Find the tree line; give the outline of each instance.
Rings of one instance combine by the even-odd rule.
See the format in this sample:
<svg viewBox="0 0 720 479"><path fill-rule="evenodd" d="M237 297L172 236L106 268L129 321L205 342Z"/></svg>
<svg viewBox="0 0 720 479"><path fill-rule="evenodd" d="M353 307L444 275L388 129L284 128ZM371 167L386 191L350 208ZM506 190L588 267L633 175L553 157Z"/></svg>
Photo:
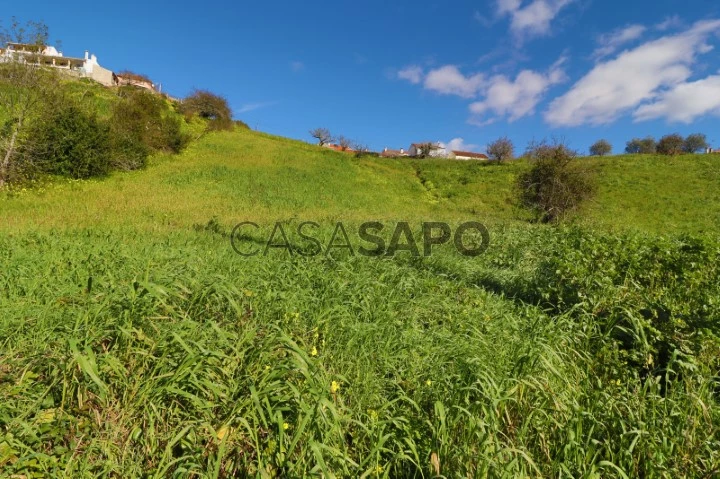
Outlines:
<svg viewBox="0 0 720 479"><path fill-rule="evenodd" d="M705 151L710 146L708 142L706 134L696 133L684 137L676 133L672 133L664 136L656 141L654 137L650 136L643 138L634 138L626 143L625 152L629 154L657 154L668 155L691 154ZM602 139L593 144L590 148L590 154L594 156L605 156L610 154L613 149L612 145L606 140Z"/></svg>

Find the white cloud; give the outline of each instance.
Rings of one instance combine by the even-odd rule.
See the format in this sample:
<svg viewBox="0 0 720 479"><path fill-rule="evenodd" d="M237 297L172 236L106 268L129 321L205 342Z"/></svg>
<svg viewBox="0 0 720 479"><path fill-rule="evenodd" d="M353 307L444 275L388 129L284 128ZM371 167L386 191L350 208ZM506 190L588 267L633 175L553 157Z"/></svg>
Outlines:
<svg viewBox="0 0 720 479"><path fill-rule="evenodd" d="M450 94L459 96L465 98L474 98L485 83L485 78L483 74L477 74L470 76L463 75L456 66L451 65L447 65L429 72L425 78L424 85L425 88L442 94Z"/></svg>
<svg viewBox="0 0 720 479"><path fill-rule="evenodd" d="M421 67L413 65L404 68L397 73L398 78L408 81L413 84L418 84L422 81L423 75L423 70Z"/></svg>
<svg viewBox="0 0 720 479"><path fill-rule="evenodd" d="M523 6L523 0L497 0L497 12L499 16L511 16L511 31L519 38L526 36L542 36L550 33L550 29L551 23L563 8L576 0L533 0Z"/></svg>
<svg viewBox="0 0 720 479"><path fill-rule="evenodd" d="M668 17L662 22L656 25L655 28L660 31L665 31L667 30L681 27L684 24L678 15L674 15L669 17Z"/></svg>
<svg viewBox="0 0 720 479"><path fill-rule="evenodd" d="M720 20L698 22L684 33L663 37L622 53L616 58L597 65L565 94L553 101L545 114L546 121L555 126L576 126L584 124L598 125L611 122L644 102L652 101L665 91L683 83L689 79L692 73L690 67L694 62L697 54L706 49L705 39L720 28Z"/></svg>
<svg viewBox="0 0 720 479"><path fill-rule="evenodd" d="M464 138L455 138L446 143L441 143L441 146L445 147L448 151L472 151L480 146L475 144L465 143Z"/></svg>
<svg viewBox="0 0 720 479"><path fill-rule="evenodd" d="M633 114L635 121L640 121L664 118L673 122L691 123L697 118L706 114L720 115L720 75L714 75L698 81L679 84L670 90L663 93L653 102L639 107Z"/></svg>
<svg viewBox="0 0 720 479"><path fill-rule="evenodd" d="M497 116L506 117L512 122L535 112L535 108L549 88L566 80L566 76L562 68L565 59L561 59L545 74L529 70L521 71L514 80L502 75L498 75L491 78L484 93L485 99L471 104L469 109L475 116L472 120L473 124L483 125L492 123L494 119L480 119L490 112Z"/></svg>
<svg viewBox="0 0 720 479"><path fill-rule="evenodd" d="M620 46L637 39L641 37L646 30L646 27L639 25L629 25L629 26L622 28L611 33L600 36L598 40L599 45L592 56L599 58L605 57L614 53L618 50Z"/></svg>

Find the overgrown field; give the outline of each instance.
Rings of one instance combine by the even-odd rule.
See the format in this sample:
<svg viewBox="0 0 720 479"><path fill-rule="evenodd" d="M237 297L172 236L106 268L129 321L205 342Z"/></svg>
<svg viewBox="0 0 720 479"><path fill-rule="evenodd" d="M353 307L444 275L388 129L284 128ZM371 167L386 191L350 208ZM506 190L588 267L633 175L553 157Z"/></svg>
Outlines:
<svg viewBox="0 0 720 479"><path fill-rule="evenodd" d="M508 200L512 180L524 163L496 167L477 164L359 159L252 132L238 131L208 135L177 157L156 157L149 169L81 182L59 180L2 193L0 210L0 476L51 477L306 477L712 477L720 473L719 390L720 352L720 199L716 189L720 165L709 157L624 157L595 160L601 193L574 225L554 228L526 224ZM407 220L417 230L421 221L486 221L491 235L490 249L477 258L464 257L443 246L427 258L350 256L337 250L329 256L305 257L272 250L267 256L241 257L233 251L228 236L234 224L248 219L264 226L249 242L263 243L277 219L291 231L303 220L318 221L323 241L342 220L351 232L362 221L382 220L391 232L395 221ZM669 178L695 187L674 186Z"/></svg>

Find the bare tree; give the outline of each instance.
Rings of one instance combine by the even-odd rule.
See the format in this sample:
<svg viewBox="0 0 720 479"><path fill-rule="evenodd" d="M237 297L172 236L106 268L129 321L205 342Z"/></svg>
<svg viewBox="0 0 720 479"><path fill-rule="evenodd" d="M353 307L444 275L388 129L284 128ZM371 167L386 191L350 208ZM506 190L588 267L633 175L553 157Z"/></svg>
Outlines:
<svg viewBox="0 0 720 479"><path fill-rule="evenodd" d="M351 149L352 144L353 146L353 141L343 136L339 136L337 139L338 144L343 152L344 151Z"/></svg>
<svg viewBox="0 0 720 479"><path fill-rule="evenodd" d="M11 42L29 44L40 46L46 46L49 40L49 29L47 25L41 22L28 21L23 25L16 17L12 17L8 27L0 27L0 42L3 46Z"/></svg>
<svg viewBox="0 0 720 479"><path fill-rule="evenodd" d="M333 139L332 135L327 128L317 128L309 131L310 135L314 138L317 139L320 146L324 146L325 144L330 143Z"/></svg>
<svg viewBox="0 0 720 479"><path fill-rule="evenodd" d="M426 158L432 155L432 152L436 149L436 145L430 142L427 142L417 145L417 149L419 153L419 157Z"/></svg>
<svg viewBox="0 0 720 479"><path fill-rule="evenodd" d="M489 144L487 150L488 157L492 160L500 163L504 161L513 159L514 155L514 146L511 140L506 135Z"/></svg>

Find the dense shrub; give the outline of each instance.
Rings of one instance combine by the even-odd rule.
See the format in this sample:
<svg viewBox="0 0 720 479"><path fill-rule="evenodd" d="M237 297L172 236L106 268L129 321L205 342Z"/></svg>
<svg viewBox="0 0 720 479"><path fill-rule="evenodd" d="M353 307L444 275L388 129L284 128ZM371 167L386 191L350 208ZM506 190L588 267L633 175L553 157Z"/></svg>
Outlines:
<svg viewBox="0 0 720 479"><path fill-rule="evenodd" d="M669 134L661 138L657 145L657 152L664 155L678 155L682 153L685 146L685 140L681 135L677 134Z"/></svg>
<svg viewBox="0 0 720 479"><path fill-rule="evenodd" d="M612 146L606 139L602 139L594 143L590 148L590 154L594 156L604 156L609 155L612 151Z"/></svg>
<svg viewBox="0 0 720 479"><path fill-rule="evenodd" d="M625 152L631 154L652 154L656 153L657 147L657 143L653 137L649 136L643 139L635 138L627 142Z"/></svg>
<svg viewBox="0 0 720 479"><path fill-rule="evenodd" d="M525 155L532 163L530 170L521 174L518 178L516 185L516 195L519 205L531 211L535 220L546 223L558 221L577 210L594 192L595 186L589 171L575 164L577 154L562 143L548 144L544 143L534 144L529 147Z"/></svg>
<svg viewBox="0 0 720 479"><path fill-rule="evenodd" d="M220 96L205 90L196 90L189 96L183 100L181 107L182 112L188 115L196 115L209 121L208 128L212 130L231 130L233 127L232 112L226 99Z"/></svg>
<svg viewBox="0 0 720 479"><path fill-rule="evenodd" d="M684 152L689 153L696 153L704 150L710 146L707 141L707 137L705 134L701 134L692 134L687 136L684 142L683 148Z"/></svg>
<svg viewBox="0 0 720 479"><path fill-rule="evenodd" d="M111 127L113 150L113 158L112 163L115 168L125 170L137 169L144 166L150 153L159 152L178 153L185 147L189 139L182 131L180 119L171 113L170 107L162 97L146 91L132 89L122 89L119 101L114 104L111 120Z"/></svg>
<svg viewBox="0 0 720 479"><path fill-rule="evenodd" d="M78 104L65 98L54 105L49 106L34 122L27 140L21 149L25 164L34 165L41 171L78 179L104 175L110 170L110 134L108 126L97 118L95 114L86 111Z"/></svg>

